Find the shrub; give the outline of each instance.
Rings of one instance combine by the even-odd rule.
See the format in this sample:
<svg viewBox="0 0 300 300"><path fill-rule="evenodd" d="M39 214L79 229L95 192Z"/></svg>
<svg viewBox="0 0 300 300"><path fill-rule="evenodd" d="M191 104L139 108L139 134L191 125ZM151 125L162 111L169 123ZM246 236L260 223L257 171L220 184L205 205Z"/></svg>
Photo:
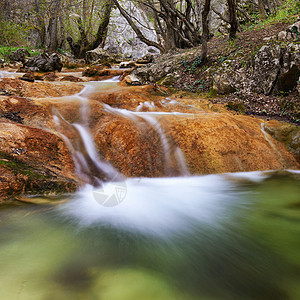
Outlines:
<svg viewBox="0 0 300 300"><path fill-rule="evenodd" d="M27 29L24 25L15 23L3 19L1 20L0 21L0 33L1 31L0 38L0 45L5 46L19 47L27 44L27 34L26 36Z"/></svg>

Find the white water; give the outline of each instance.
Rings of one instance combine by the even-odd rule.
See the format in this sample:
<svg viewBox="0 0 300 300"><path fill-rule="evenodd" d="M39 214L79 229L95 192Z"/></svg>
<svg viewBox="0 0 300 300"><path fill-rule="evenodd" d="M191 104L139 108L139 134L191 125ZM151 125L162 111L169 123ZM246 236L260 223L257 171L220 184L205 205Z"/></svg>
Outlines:
<svg viewBox="0 0 300 300"><path fill-rule="evenodd" d="M155 129L160 139L161 144L164 155L165 173L166 176L172 176L172 156L174 155L177 167L179 168L180 174L186 176L190 175L188 168L185 161L184 156L180 148L176 146L174 142L170 136L167 136L164 129L160 123L159 117L167 115L172 115L189 117L193 117L193 114L174 112L136 112L123 109L114 108L104 103L103 105L106 111L126 118L132 120L136 124L137 128L142 129L141 123L142 125L141 119L147 123L148 123L151 128ZM150 105L150 107L156 107L151 105Z"/></svg>
<svg viewBox="0 0 300 300"><path fill-rule="evenodd" d="M75 199L68 202L60 208L61 212L66 216L74 218L83 226L106 226L157 237L166 237L194 231L195 224L205 224L210 227L218 227L221 222L228 217L227 210L233 205L244 205L238 201L240 194L234 190L234 182L221 175L208 175L199 177L156 178L128 179L125 182L126 193L121 202L116 205L111 207L103 206L97 199L95 195L96 190L90 186L78 193ZM105 183L100 192L110 194L115 193L114 187L109 183ZM263 178L260 173L254 174L247 175L243 174L243 178L252 179Z"/></svg>
<svg viewBox="0 0 300 300"><path fill-rule="evenodd" d="M276 146L271 139L271 137L265 130L265 124L263 123L261 123L261 130L265 138L265 139L276 154L278 158L278 160L282 163L280 164L285 165L285 163L284 159L282 155Z"/></svg>
<svg viewBox="0 0 300 300"><path fill-rule="evenodd" d="M72 101L76 100L81 102L80 115L80 123L74 123L72 124L68 122L62 117L60 113L54 110L53 117L55 123L59 126L63 123L75 129L78 134L78 138L74 141L71 141L65 134L61 134L62 137L67 144L73 156L77 173L83 182L91 182L87 179L90 177L93 185L101 185L102 180L121 180L122 176L111 164L100 158L91 133L90 133L88 121L90 113L89 98L88 98L95 90L95 85L89 83L78 93L72 96L64 97L68 100ZM119 79L116 77L110 80L106 80L103 82L115 82Z"/></svg>
<svg viewBox="0 0 300 300"><path fill-rule="evenodd" d="M15 78L16 74L16 72L1 71L0 72L0 78Z"/></svg>
<svg viewBox="0 0 300 300"><path fill-rule="evenodd" d="M84 145L85 150L86 150L89 157L92 161L99 171L103 172L109 179L120 178L121 176L119 172L115 169L107 162L100 158L91 134L88 129L82 125L74 123L73 125L77 130L79 133Z"/></svg>

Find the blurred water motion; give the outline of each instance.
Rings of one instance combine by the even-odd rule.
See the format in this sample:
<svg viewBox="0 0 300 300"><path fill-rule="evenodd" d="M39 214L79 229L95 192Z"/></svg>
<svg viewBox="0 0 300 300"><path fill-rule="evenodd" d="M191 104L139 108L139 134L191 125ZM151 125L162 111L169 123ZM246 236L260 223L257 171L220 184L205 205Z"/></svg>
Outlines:
<svg viewBox="0 0 300 300"><path fill-rule="evenodd" d="M148 179L127 179L123 184L126 188L126 195L123 201L111 207L102 206L94 195L95 189L87 187L60 206L49 205L45 206L25 205L0 209L0 281L1 299L99 299L103 300L192 299L209 300L230 299L299 300L300 296L299 278L300 274L300 187L299 174L246 173L195 177Z"/></svg>

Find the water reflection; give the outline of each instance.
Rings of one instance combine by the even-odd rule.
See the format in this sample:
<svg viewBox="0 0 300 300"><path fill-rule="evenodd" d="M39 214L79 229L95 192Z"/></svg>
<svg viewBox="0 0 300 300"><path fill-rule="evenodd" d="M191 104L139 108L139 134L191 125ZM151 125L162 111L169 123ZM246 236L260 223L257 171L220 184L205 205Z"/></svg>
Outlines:
<svg viewBox="0 0 300 300"><path fill-rule="evenodd" d="M62 206L37 206L29 205L0 209L0 286L2 299L100 299L105 300L124 299L195 299L208 300L231 299L300 299L299 281L300 273L300 214L300 182L296 175L262 175L258 172L236 175L215 175L185 178L145 179L126 180L127 192L126 197L120 205L109 207L101 206L93 196L93 191L87 188Z"/></svg>

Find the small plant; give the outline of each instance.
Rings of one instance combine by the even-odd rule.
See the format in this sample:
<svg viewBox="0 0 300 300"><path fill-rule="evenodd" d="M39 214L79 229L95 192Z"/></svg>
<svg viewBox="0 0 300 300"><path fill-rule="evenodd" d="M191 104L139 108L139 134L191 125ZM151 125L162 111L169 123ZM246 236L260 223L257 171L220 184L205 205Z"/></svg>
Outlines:
<svg viewBox="0 0 300 300"><path fill-rule="evenodd" d="M244 114L245 112L245 107L243 103L230 101L226 104L226 108L230 110L236 111L238 113Z"/></svg>

